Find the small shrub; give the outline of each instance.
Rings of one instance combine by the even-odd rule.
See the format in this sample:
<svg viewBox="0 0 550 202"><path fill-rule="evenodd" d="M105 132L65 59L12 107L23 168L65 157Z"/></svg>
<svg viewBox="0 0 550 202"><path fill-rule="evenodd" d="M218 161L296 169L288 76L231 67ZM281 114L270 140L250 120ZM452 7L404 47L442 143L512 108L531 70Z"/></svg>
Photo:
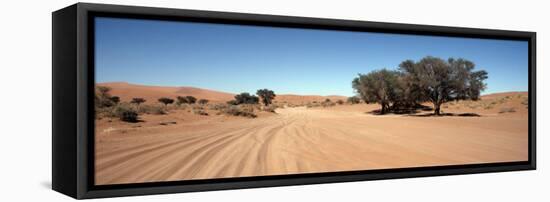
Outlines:
<svg viewBox="0 0 550 202"><path fill-rule="evenodd" d="M241 104L258 104L259 102L259 97L252 95L248 93L240 93L242 94L235 95L235 98L234 103L238 105Z"/></svg>
<svg viewBox="0 0 550 202"><path fill-rule="evenodd" d="M224 113L235 116L240 116L252 118L256 118L257 116L257 115L253 113L253 108L236 106L233 105L223 110Z"/></svg>
<svg viewBox="0 0 550 202"><path fill-rule="evenodd" d="M348 103L353 104L359 104L360 102L360 98L356 96L351 96L353 97L348 97L347 100Z"/></svg>
<svg viewBox="0 0 550 202"><path fill-rule="evenodd" d="M138 121L138 113L135 109L130 106L126 104L122 104L115 106L113 110L114 113L121 121L130 122L134 123Z"/></svg>
<svg viewBox="0 0 550 202"><path fill-rule="evenodd" d="M192 96L186 96L186 99L189 104L193 104L196 103L197 100L198 99Z"/></svg>
<svg viewBox="0 0 550 202"><path fill-rule="evenodd" d="M209 104L208 107L208 109L213 110L222 110L227 108L228 106L228 104Z"/></svg>
<svg viewBox="0 0 550 202"><path fill-rule="evenodd" d="M208 103L210 101L206 99L200 99L199 101L198 99L198 103L202 105L204 105Z"/></svg>
<svg viewBox="0 0 550 202"><path fill-rule="evenodd" d="M501 108L499 112L500 113L511 113L516 112L515 108Z"/></svg>
<svg viewBox="0 0 550 202"><path fill-rule="evenodd" d="M131 98L133 99L129 102L137 105L141 105L139 104L146 102L146 100L142 98Z"/></svg>
<svg viewBox="0 0 550 202"><path fill-rule="evenodd" d="M109 98L111 101L112 102L116 105L117 104L120 102L120 97L116 96L113 96Z"/></svg>
<svg viewBox="0 0 550 202"><path fill-rule="evenodd" d="M162 115L167 114L166 108L164 106L156 105L143 105L138 108L138 112L141 113L157 115Z"/></svg>
<svg viewBox="0 0 550 202"><path fill-rule="evenodd" d="M197 109L193 109L193 113L199 115L208 116L209 114L203 109L195 108Z"/></svg>
<svg viewBox="0 0 550 202"><path fill-rule="evenodd" d="M322 105L320 104L315 101L311 103L307 103L306 106L308 108L320 107Z"/></svg>
<svg viewBox="0 0 550 202"><path fill-rule="evenodd" d="M338 100L335 102L339 105L345 104L344 103L344 101L342 100Z"/></svg>
<svg viewBox="0 0 550 202"><path fill-rule="evenodd" d="M189 102L187 100L186 97L181 96L177 96L176 99L177 100L176 103L178 105L184 104Z"/></svg>
<svg viewBox="0 0 550 202"><path fill-rule="evenodd" d="M174 101L173 99L165 97L160 98L158 100L159 102L164 104L166 107L168 104L172 104Z"/></svg>
<svg viewBox="0 0 550 202"><path fill-rule="evenodd" d="M336 105L335 103L330 101L330 99L326 99L322 104L321 102L321 106L326 107L331 107Z"/></svg>

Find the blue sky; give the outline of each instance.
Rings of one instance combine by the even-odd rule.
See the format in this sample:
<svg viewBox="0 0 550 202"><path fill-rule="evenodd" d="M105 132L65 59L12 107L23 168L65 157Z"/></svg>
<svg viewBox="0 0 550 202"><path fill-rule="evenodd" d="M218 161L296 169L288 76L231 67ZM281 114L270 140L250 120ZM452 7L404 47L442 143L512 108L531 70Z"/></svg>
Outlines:
<svg viewBox="0 0 550 202"><path fill-rule="evenodd" d="M280 94L327 95L341 95L350 96L354 94L351 84L352 79L359 73L366 73L380 68L396 69L400 62L407 59L418 60L426 56L465 58L474 62L477 68L488 71L487 89L483 94L511 91L527 91L528 81L528 42L409 35L285 28L233 25L111 18L96 18L95 48L96 82L108 82L121 81L138 84L165 86L191 86L233 93L246 92L255 93L258 88L269 88Z"/></svg>

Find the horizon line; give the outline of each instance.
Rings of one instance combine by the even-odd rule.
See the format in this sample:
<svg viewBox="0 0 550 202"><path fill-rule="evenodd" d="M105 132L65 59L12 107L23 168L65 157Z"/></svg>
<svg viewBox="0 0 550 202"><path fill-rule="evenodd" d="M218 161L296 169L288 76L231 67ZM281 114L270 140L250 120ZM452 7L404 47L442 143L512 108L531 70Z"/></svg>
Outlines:
<svg viewBox="0 0 550 202"><path fill-rule="evenodd" d="M152 85L146 84L134 83L123 81L96 82L96 80L95 85L102 84L116 84L116 83L133 85L140 86L156 87L177 88L193 88L212 91L223 93L236 95L242 93L248 93L255 94L252 92L244 92L236 93L228 92L220 90L217 90L209 88L200 87L183 85L179 86L171 85L166 86L162 85ZM329 95L311 94L307 94L287 93L281 93L278 95L285 95L306 96L320 96L327 97L331 96L348 97L352 97L357 95L350 96L334 94ZM527 93L530 91L526 90L528 91L500 91L502 92L481 93L481 96L492 95L490 94L509 93Z"/></svg>

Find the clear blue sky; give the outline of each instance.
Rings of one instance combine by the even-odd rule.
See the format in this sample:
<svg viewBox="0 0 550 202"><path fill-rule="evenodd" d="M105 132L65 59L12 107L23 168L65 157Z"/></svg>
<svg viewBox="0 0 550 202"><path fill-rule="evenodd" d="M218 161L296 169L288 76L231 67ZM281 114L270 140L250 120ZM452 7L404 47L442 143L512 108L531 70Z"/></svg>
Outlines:
<svg viewBox="0 0 550 202"><path fill-rule="evenodd" d="M96 82L108 82L121 81L138 84L168 86L191 86L234 93L245 92L255 93L258 88L269 88L280 94L354 95L350 81L360 73L366 73L379 68L396 69L400 62L407 59L418 60L425 56L465 58L474 62L477 69L483 69L489 72L488 89L482 94L510 91L526 91L528 84L528 42L424 36L338 31L214 24L107 18L96 18L96 45L95 54Z"/></svg>

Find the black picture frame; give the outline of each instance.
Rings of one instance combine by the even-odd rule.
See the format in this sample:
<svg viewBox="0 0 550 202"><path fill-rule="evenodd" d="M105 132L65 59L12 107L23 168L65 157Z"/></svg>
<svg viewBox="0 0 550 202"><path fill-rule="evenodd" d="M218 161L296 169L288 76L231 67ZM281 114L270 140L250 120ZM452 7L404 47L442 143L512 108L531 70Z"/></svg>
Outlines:
<svg viewBox="0 0 550 202"><path fill-rule="evenodd" d="M78 3L52 13L52 46L53 91L52 144L52 189L77 199L202 191L264 187L312 184L402 178L528 170L536 170L536 32L530 32L465 28L389 23L296 17L190 10L83 3ZM360 171L249 177L145 183L94 186L94 134L93 101L94 85L94 28L92 19L97 16L101 16L179 21L206 22L231 24L339 30L420 35L512 40L527 41L529 45L528 88L529 92L528 161L520 162L478 164Z"/></svg>

